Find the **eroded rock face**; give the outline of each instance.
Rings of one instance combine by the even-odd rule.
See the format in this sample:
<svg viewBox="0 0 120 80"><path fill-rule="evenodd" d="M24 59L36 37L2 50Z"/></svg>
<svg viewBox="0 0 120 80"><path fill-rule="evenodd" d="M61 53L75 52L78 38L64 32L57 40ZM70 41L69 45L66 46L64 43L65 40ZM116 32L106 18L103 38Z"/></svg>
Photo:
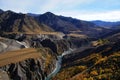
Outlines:
<svg viewBox="0 0 120 80"><path fill-rule="evenodd" d="M13 58L13 59L12 64L9 60L9 64L3 65L0 66L0 70L3 72L5 72L7 73L3 76L9 76L9 79L12 80L10 79L15 80L45 80L45 77L52 72L55 67L56 57L53 52L49 49L48 48L44 49L40 48L42 49L37 49L37 52L34 53L33 51L31 52L26 53L28 52L26 52L23 56L23 58L21 57L23 60L19 61L19 59L16 63L16 61L14 62L15 59L14 58L15 58L13 54L13 56L6 58L8 59L9 58L11 61L11 57ZM28 58L27 60L27 57L24 61L24 55L29 54L31 53L31 54L35 54L31 56L38 55L38 57L36 56L37 57ZM6 53L2 54L2 57L4 54L8 54ZM20 53L15 52L18 54ZM10 54L12 54L11 52ZM5 59L4 57L3 59Z"/></svg>
<svg viewBox="0 0 120 80"><path fill-rule="evenodd" d="M0 80L9 80L9 76L8 76L7 72L6 72L2 70L0 70Z"/></svg>
<svg viewBox="0 0 120 80"><path fill-rule="evenodd" d="M34 60L36 59L29 59L18 63L12 64L2 67L2 70L6 71L8 74L10 78L10 79L17 80L41 80L39 79L44 80L45 76L45 74L41 66L42 64L39 59Z"/></svg>
<svg viewBox="0 0 120 80"><path fill-rule="evenodd" d="M0 37L0 53L1 53L14 50L18 50L24 48L29 48L29 45L25 42L20 42L16 40L11 39L3 38Z"/></svg>
<svg viewBox="0 0 120 80"><path fill-rule="evenodd" d="M16 33L8 34L1 33L1 36L4 37L17 40L19 41L23 41L27 39L35 40L38 39L42 41L42 40L47 39L55 40L59 40L63 39L64 35L63 33L58 33L60 32L56 33L52 32L54 33L45 32L47 33L44 32L40 34L21 34L23 33L19 34Z"/></svg>
<svg viewBox="0 0 120 80"><path fill-rule="evenodd" d="M46 39L42 41L41 42L41 43L43 47L47 47L51 49L53 52L57 53L57 55L61 55L61 53L63 53L65 51L69 50L71 48L77 48L74 46L76 45L71 42L71 41L63 39L59 40L54 40Z"/></svg>
<svg viewBox="0 0 120 80"><path fill-rule="evenodd" d="M73 49L81 46L85 44L81 44L82 42L83 41L69 39L65 39L62 37L57 36L53 35L52 36L48 35L32 35L22 34L20 35L16 34L11 36L6 36L7 38L11 38L9 37L13 38L7 41L13 40L14 41L13 42L10 46L18 45L18 44L23 46L23 48L27 48L28 47L38 49L39 52L40 51L40 55L42 55L43 56L39 58L29 59L29 58L25 60L18 62L6 65L7 66L2 66L0 69L1 69L6 72L9 77L9 79L18 80L45 80L45 77L51 73L55 68L55 65L57 58L58 55L62 55L63 52L69 50L71 48ZM49 50L43 50L45 51L41 53L41 50L39 50L39 48L45 49L46 48ZM86 41L87 43L86 39L85 41L83 40L86 45ZM22 47L18 48L21 49L21 48ZM50 55L47 54L49 53ZM14 40L12 39L16 39Z"/></svg>

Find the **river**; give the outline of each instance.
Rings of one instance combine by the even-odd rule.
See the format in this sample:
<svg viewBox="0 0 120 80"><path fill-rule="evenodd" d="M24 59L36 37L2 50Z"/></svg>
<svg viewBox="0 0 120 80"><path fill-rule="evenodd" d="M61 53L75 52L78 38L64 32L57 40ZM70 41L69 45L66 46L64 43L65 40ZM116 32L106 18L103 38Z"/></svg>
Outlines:
<svg viewBox="0 0 120 80"><path fill-rule="evenodd" d="M57 56L58 60L56 62L55 69L47 76L45 80L49 80L58 73L61 67L62 59L63 56L69 54L73 51L75 50L70 48L68 51L65 51L61 54L63 55Z"/></svg>

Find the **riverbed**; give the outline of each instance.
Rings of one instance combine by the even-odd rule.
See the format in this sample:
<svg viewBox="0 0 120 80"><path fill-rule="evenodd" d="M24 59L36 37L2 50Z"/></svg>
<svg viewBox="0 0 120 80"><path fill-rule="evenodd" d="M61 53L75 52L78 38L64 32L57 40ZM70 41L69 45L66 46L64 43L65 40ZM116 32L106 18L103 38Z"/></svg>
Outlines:
<svg viewBox="0 0 120 80"><path fill-rule="evenodd" d="M66 55L71 53L71 52L75 50L70 48L68 51L65 51L61 54L63 55L57 56L58 60L56 62L55 69L47 76L45 80L49 80L59 72L61 68L62 61L62 57Z"/></svg>

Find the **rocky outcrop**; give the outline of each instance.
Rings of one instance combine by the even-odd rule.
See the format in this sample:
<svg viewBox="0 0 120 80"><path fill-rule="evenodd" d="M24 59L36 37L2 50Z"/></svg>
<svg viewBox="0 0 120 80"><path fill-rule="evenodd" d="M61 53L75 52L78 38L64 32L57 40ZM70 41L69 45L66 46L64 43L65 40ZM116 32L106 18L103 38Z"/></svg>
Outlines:
<svg viewBox="0 0 120 80"><path fill-rule="evenodd" d="M76 42L75 44L72 40L63 39L59 40L54 40L46 39L42 41L41 42L41 43L43 47L47 47L51 49L53 52L57 53L57 55L61 55L61 53L63 53L65 51L69 50L70 48L74 49L79 47L82 46L81 44ZM79 45L78 47L76 44L76 43ZM85 45L85 44L84 43L84 45Z"/></svg>
<svg viewBox="0 0 120 80"><path fill-rule="evenodd" d="M25 42L20 42L16 40L6 38L0 37L0 53L1 53L14 50L18 50L24 48L29 48L29 45Z"/></svg>
<svg viewBox="0 0 120 80"><path fill-rule="evenodd" d="M5 70L9 76L10 79L17 80L41 80L39 79L44 80L45 78L45 74L42 69L41 64L39 58L38 60L36 59L37 60L33 59L29 59L18 63L8 65L1 68L4 72Z"/></svg>
<svg viewBox="0 0 120 80"><path fill-rule="evenodd" d="M30 34L18 33L20 34L15 33L7 34L1 33L0 36L8 38L13 39L20 41L24 41L24 40L28 39L31 40L29 39L34 40L38 40L39 39L41 41L45 39L58 40L63 39L64 35L63 33L57 32L53 33L55 32L51 33L53 32L49 33L51 32L44 32L46 33L34 34Z"/></svg>
<svg viewBox="0 0 120 80"><path fill-rule="evenodd" d="M0 70L0 79L3 80L10 80L8 75L7 72L6 72L2 70Z"/></svg>
<svg viewBox="0 0 120 80"><path fill-rule="evenodd" d="M2 61L1 59L0 62L0 70L4 72L6 72L6 74L4 75L9 76L9 79L16 80L16 79L19 80L45 80L45 77L52 72L52 71L55 67L56 57L52 51L50 49L46 48L40 48L36 49L32 48L34 49L30 48L31 49L27 48L29 49L22 49L20 53L20 49L19 52L15 51L7 53L1 54ZM6 63L4 64L2 64L1 61L4 62ZM16 54L14 55L9 55L11 54ZM8 61L8 65L7 63L6 61ZM7 55L8 53L8 57ZM18 54L18 58L17 56Z"/></svg>

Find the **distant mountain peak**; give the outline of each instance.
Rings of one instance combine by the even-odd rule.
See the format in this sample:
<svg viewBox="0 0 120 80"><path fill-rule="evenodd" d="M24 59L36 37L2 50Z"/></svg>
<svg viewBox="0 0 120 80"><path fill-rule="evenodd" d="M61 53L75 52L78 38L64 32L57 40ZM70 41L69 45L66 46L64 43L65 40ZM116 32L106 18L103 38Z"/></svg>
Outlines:
<svg viewBox="0 0 120 80"><path fill-rule="evenodd" d="M31 13L27 13L27 15L34 17L41 15L42 14L37 14Z"/></svg>
<svg viewBox="0 0 120 80"><path fill-rule="evenodd" d="M51 12L45 12L47 13L43 13L45 14L52 15L56 15Z"/></svg>
<svg viewBox="0 0 120 80"><path fill-rule="evenodd" d="M12 10L7 10L6 12L10 13L14 13L16 12L10 11Z"/></svg>
<svg viewBox="0 0 120 80"><path fill-rule="evenodd" d="M99 20L94 20L96 21L90 21L97 25L105 28L111 28L115 29L115 26L116 28L119 27L120 23L120 21L114 22L103 21Z"/></svg>
<svg viewBox="0 0 120 80"><path fill-rule="evenodd" d="M47 12L41 15L53 16L57 16L51 12Z"/></svg>

